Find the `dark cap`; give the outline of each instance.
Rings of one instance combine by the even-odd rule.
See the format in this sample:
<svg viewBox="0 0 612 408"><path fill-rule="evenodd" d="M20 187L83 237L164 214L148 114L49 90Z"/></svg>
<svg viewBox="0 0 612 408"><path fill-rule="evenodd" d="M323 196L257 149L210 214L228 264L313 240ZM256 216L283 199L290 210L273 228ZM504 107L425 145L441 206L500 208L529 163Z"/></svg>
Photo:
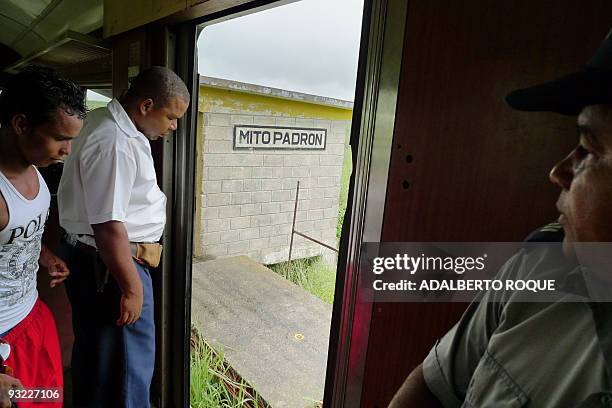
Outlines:
<svg viewBox="0 0 612 408"><path fill-rule="evenodd" d="M526 88L513 91L506 96L506 102L514 109L525 111L545 111L554 112L566 115L578 115L584 107L591 105L606 104L612 104L612 31L610 31L599 48L583 69L552 81Z"/></svg>

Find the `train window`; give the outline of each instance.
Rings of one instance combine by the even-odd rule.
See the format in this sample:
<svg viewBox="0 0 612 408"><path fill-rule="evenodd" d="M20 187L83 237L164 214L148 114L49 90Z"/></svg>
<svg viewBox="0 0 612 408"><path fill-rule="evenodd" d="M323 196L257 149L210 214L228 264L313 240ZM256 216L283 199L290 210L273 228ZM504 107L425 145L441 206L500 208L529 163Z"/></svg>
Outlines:
<svg viewBox="0 0 612 408"><path fill-rule="evenodd" d="M192 281L192 309L191 406L202 406L199 401L207 399L234 406L237 402L216 400L238 395L275 406L283 402L290 405L320 404L323 396L339 240L346 208L352 163L349 143L363 7L363 0L306 0L203 26L197 43L199 66L198 147Z"/></svg>

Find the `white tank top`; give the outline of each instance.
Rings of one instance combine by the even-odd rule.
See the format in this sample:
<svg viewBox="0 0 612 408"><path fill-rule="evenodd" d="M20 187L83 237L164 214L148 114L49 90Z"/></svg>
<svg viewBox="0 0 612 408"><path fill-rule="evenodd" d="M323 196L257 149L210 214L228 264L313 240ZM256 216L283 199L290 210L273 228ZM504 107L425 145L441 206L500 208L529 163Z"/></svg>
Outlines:
<svg viewBox="0 0 612 408"><path fill-rule="evenodd" d="M22 196L0 170L0 190L8 208L9 218L7 226L0 231L0 334L11 329L27 316L32 309L37 299L36 281L41 244L41 240L50 205L50 193L40 173L36 170L39 182L39 193L34 199L29 200Z"/></svg>

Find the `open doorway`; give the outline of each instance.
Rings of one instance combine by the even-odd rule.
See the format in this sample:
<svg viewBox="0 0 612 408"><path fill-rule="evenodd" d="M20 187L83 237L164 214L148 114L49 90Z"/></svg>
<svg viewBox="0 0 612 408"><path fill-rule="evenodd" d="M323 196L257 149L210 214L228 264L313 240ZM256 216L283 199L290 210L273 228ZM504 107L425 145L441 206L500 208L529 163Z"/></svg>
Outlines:
<svg viewBox="0 0 612 408"><path fill-rule="evenodd" d="M88 110L93 110L102 107L106 106L112 97L112 90L109 88L101 88L99 89L88 89L86 95L86 101Z"/></svg>
<svg viewBox="0 0 612 408"><path fill-rule="evenodd" d="M339 240L346 205L352 164L349 143L363 7L363 0L322 1L305 0L295 3L204 26L198 39L199 83L197 162L192 279L192 322L194 329L191 368L191 405L195 407L220 406L242 406L246 399L254 406L315 406L322 403Z"/></svg>

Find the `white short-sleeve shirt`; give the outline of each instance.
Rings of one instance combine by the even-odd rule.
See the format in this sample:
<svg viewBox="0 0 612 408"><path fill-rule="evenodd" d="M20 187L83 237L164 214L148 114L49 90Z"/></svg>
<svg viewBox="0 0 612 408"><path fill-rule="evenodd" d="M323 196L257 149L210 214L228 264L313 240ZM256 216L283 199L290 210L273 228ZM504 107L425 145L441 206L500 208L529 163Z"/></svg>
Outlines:
<svg viewBox="0 0 612 408"><path fill-rule="evenodd" d="M130 242L155 242L160 239L164 228L166 215L165 209L166 197L157 184L155 169L148 139L138 130L119 102L114 99L104 108L100 108L90 112L79 137L73 143L71 155L66 160L58 192L58 197L60 224L69 234L80 235L94 235L91 225L112 221L124 222Z"/></svg>

